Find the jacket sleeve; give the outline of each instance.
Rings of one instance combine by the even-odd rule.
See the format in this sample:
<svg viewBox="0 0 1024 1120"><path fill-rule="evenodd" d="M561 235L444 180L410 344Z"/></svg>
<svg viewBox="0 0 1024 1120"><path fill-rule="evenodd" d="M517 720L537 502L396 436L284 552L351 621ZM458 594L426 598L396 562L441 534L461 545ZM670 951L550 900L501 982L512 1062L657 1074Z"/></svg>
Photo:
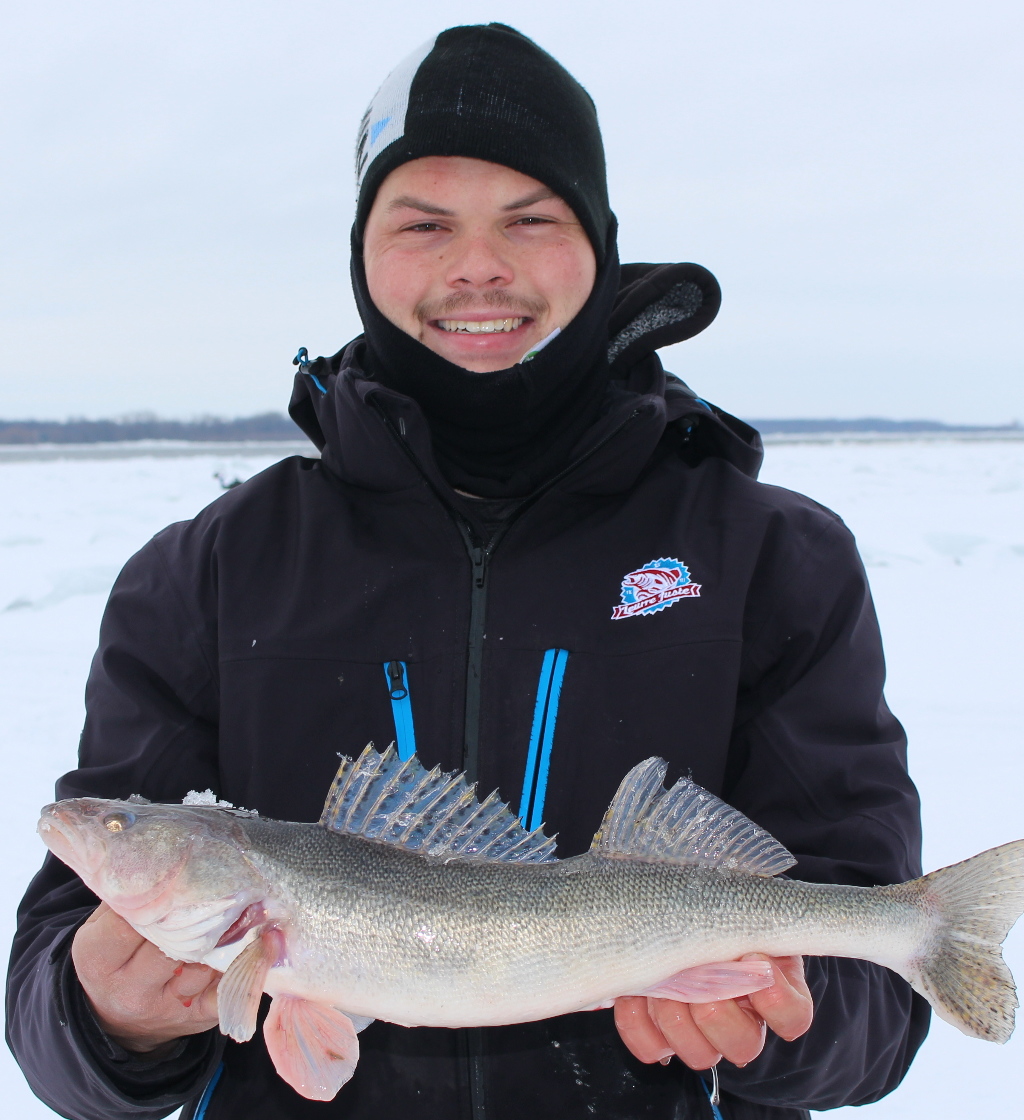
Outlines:
<svg viewBox="0 0 1024 1120"><path fill-rule="evenodd" d="M836 516L804 500L771 528L753 584L745 621L744 662L724 797L786 844L798 861L790 875L803 880L871 886L904 881L921 874L919 799L907 771L905 734L882 698L885 671L879 631L865 573L851 535ZM813 1026L802 1038L788 1043L771 1034L762 1055L743 1070L722 1063L722 1085L727 1092L757 1104L822 1109L873 1102L897 1087L927 1033L930 1011L904 980L881 966L851 959L809 958L805 965L816 1008Z"/></svg>
<svg viewBox="0 0 1024 1120"><path fill-rule="evenodd" d="M216 653L210 634L212 615L198 608L201 596L213 594L214 573L205 569L196 583L198 599L187 602L176 589L170 569L189 562L183 546L186 526L172 526L133 557L119 576L107 606L87 688L87 717L80 748L80 766L57 782L57 799L78 796L124 798L135 792L156 801L178 800L190 789L217 788ZM155 1120L173 1111L200 1091L220 1059L223 1043L216 1031L193 1036L160 1062L127 1053L107 1039L94 1020L69 958L74 933L99 901L72 871L49 854L22 902L12 952L7 994L7 1040L34 1092L57 1113L72 1120Z"/></svg>

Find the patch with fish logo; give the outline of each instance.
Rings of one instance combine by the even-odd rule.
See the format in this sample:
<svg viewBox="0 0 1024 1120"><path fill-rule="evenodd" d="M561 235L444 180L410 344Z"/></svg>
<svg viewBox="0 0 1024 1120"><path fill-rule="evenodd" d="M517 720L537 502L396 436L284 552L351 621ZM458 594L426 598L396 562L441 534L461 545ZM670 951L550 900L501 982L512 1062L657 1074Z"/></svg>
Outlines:
<svg viewBox="0 0 1024 1120"><path fill-rule="evenodd" d="M682 561L672 558L659 558L626 575L621 582L621 602L613 610L612 619L621 619L656 613L667 608L680 599L700 596L701 585L691 581L688 568Z"/></svg>

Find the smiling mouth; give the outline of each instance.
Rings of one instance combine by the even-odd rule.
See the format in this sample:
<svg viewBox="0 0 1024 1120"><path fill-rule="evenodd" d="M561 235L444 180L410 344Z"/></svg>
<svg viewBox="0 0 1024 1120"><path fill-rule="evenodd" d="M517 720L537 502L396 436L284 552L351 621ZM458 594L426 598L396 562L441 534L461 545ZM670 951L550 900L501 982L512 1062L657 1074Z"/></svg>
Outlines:
<svg viewBox="0 0 1024 1120"><path fill-rule="evenodd" d="M453 319L447 319L435 320L435 325L440 329L450 333L483 334L509 333L521 327L523 323L527 321L526 317L516 317L481 321L469 321Z"/></svg>

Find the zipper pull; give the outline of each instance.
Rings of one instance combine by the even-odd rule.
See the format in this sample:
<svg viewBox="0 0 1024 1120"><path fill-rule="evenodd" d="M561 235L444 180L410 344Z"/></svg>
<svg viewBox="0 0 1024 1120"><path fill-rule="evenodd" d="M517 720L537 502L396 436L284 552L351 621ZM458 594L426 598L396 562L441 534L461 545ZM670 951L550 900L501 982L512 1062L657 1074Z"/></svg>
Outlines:
<svg viewBox="0 0 1024 1120"><path fill-rule="evenodd" d="M408 695L402 663L398 661L390 661L386 667L390 695L393 700L405 699Z"/></svg>
<svg viewBox="0 0 1024 1120"><path fill-rule="evenodd" d="M485 578L485 572L486 552L483 547L474 547L471 551L471 559L473 567L475 585L479 588L484 586Z"/></svg>

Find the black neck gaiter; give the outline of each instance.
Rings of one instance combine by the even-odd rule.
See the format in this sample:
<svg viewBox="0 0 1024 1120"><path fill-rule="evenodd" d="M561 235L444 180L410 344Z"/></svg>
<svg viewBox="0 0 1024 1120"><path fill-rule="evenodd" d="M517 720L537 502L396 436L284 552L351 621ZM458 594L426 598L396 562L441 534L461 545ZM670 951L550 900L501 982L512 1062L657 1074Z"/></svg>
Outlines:
<svg viewBox="0 0 1024 1120"><path fill-rule="evenodd" d="M526 496L568 464L572 449L601 412L608 383L608 322L619 288L619 265L616 247L616 226L613 219L609 230L607 249L587 302L570 324L529 362L491 373L473 373L446 360L387 320L370 299L364 271L361 244L353 230L352 277L357 306L364 326L368 375L386 386L415 400L427 419L438 466L453 488L490 498Z"/></svg>

